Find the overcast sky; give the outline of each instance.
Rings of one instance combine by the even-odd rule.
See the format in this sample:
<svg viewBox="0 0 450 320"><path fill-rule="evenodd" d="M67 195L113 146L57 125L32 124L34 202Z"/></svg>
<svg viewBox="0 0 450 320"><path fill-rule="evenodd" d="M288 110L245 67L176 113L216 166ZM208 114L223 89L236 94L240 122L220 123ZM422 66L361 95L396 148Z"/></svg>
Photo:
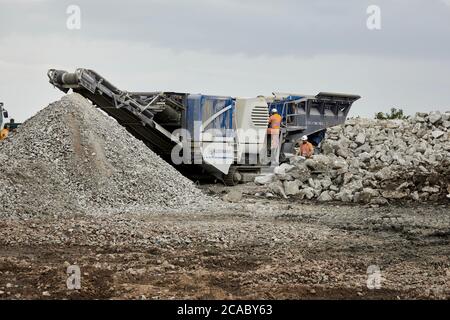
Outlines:
<svg viewBox="0 0 450 320"><path fill-rule="evenodd" d="M122 1L0 0L0 99L16 119L22 121L63 95L48 83L46 73L49 67L73 71L78 67L92 68L123 90L136 91L150 91L161 90L239 96L269 95L275 91L314 94L323 91L354 93L364 97L352 107L351 115L372 116L377 111L387 111L392 107L402 107L408 115L419 111L450 110L450 0L317 0L313 1L237 0L133 0ZM66 12L68 5L77 5L81 10L81 30L69 30L66 25L69 16ZM369 30L366 23L369 16L367 9L369 5L377 5L381 11L381 30Z"/></svg>

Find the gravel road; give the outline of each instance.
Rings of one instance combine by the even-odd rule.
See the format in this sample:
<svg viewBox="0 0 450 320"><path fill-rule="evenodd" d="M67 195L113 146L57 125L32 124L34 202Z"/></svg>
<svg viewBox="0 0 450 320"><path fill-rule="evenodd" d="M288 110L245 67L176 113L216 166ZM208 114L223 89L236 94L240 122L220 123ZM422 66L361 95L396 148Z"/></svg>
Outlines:
<svg viewBox="0 0 450 320"><path fill-rule="evenodd" d="M411 205L379 207L328 204L318 205L310 202L246 197L242 201L225 209L211 208L210 212L184 214L179 212L103 215L89 215L30 217L5 217L0 220L0 299L44 298L157 299L233 299L280 299L361 298L404 299L409 298L450 299L450 214L448 205ZM66 284L68 265L78 265L81 271L81 290L68 290ZM366 280L374 275L370 265L380 269L381 289L368 289Z"/></svg>

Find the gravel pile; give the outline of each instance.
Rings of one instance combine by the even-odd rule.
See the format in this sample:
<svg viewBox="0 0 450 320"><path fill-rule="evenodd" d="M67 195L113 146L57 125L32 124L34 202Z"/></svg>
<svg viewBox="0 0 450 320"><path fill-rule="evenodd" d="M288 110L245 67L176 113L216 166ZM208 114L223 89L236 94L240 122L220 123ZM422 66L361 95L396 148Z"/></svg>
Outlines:
<svg viewBox="0 0 450 320"><path fill-rule="evenodd" d="M158 211L182 209L201 210L217 204L215 200L202 193L195 185L129 133L115 121L95 108L85 99L79 95L74 94L63 97L60 101L51 104L26 122L8 139L0 143L0 205L2 214L11 215L17 214L106 213L154 210Z"/></svg>
<svg viewBox="0 0 450 320"><path fill-rule="evenodd" d="M322 153L306 160L296 156L290 160L290 164L283 164L275 169L275 173L255 178L255 183L266 184L272 191L285 195L297 195L302 198L315 199L322 201L334 201L380 204L406 199L417 201L446 201L450 193L450 113L432 112L428 114L420 113L407 120L384 120L350 119L343 125L329 128L321 147Z"/></svg>

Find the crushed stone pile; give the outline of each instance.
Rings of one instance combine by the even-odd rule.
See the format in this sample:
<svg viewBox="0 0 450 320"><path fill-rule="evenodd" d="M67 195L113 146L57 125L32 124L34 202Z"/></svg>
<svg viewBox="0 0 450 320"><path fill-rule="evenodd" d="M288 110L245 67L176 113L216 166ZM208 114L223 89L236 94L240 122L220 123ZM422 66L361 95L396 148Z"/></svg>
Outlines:
<svg viewBox="0 0 450 320"><path fill-rule="evenodd" d="M49 214L82 213L96 214L154 210L158 211L183 209L200 210L216 205L216 200L204 194L190 181L148 148L144 143L136 139L115 121L92 106L88 101L78 94L71 94L51 104L24 123L11 137L0 143L0 203L1 213L6 215L21 214Z"/></svg>
<svg viewBox="0 0 450 320"><path fill-rule="evenodd" d="M433 112L429 113L418 113L408 120L372 120L359 118L347 120L345 124L327 129L326 136L321 146L321 153L306 160L300 157L291 158L289 164L285 163L275 169L273 174L259 176L254 180L258 184L267 185L269 190L285 196L296 196L307 199L315 199L322 202L333 201L380 204L386 204L401 200L424 201L447 201L450 193L450 113Z"/></svg>

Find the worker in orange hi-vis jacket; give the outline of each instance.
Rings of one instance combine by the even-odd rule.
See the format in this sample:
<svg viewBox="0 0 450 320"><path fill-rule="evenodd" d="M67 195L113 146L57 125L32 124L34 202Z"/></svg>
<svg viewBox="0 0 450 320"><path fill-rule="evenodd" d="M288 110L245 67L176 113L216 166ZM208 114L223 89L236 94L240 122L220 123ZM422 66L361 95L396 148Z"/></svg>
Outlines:
<svg viewBox="0 0 450 320"><path fill-rule="evenodd" d="M272 114L269 119L269 125L268 132L271 136L271 164L274 165L278 165L278 161L279 162L277 158L279 145L280 133L280 128L282 120L282 116L278 114L278 110L274 108L274 109L271 110L271 114Z"/></svg>
<svg viewBox="0 0 450 320"><path fill-rule="evenodd" d="M305 134L301 139L302 141L298 150L298 155L302 156L306 158L310 158L313 155L314 151L314 147L308 140L308 138Z"/></svg>
<svg viewBox="0 0 450 320"><path fill-rule="evenodd" d="M7 135L8 137L9 131L7 128L5 128L1 130L0 133L0 141L6 139Z"/></svg>

